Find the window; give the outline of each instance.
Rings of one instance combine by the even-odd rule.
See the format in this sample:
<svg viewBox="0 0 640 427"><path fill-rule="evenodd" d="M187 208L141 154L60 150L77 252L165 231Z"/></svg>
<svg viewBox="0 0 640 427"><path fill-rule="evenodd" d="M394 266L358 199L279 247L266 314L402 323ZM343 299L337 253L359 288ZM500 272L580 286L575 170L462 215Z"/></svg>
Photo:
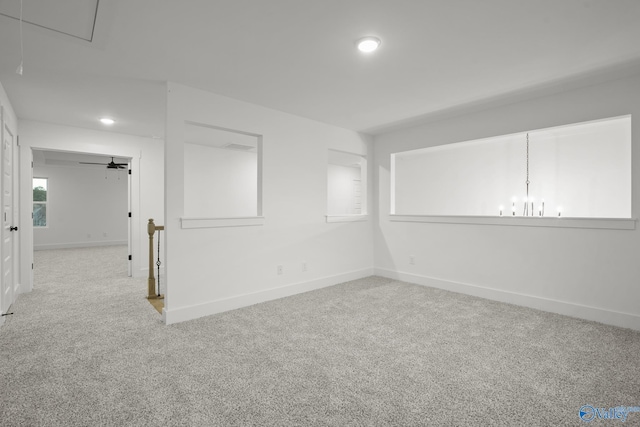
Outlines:
<svg viewBox="0 0 640 427"><path fill-rule="evenodd" d="M450 216L481 216L577 218L631 218L631 116L599 120L451 144L392 154L391 158L392 178L391 213L399 215Z"/></svg>
<svg viewBox="0 0 640 427"><path fill-rule="evenodd" d="M48 192L48 178L33 178L33 227L47 227L47 214Z"/></svg>

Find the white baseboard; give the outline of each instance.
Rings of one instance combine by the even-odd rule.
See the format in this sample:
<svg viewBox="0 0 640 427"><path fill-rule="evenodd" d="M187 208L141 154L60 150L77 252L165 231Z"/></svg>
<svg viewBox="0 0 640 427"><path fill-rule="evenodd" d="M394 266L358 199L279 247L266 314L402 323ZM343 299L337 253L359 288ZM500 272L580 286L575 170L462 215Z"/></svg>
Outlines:
<svg viewBox="0 0 640 427"><path fill-rule="evenodd" d="M163 317L164 323L168 325L240 308L322 288L353 280L371 276L374 272L374 268L368 268L337 275L321 278L306 282L297 283L232 297L215 300L200 304L177 308L175 309L163 310Z"/></svg>
<svg viewBox="0 0 640 427"><path fill-rule="evenodd" d="M34 251L43 250L58 249L81 248L88 247L111 246L115 246L126 245L129 243L125 240L126 241L107 241L85 242L58 243L52 244L34 244Z"/></svg>
<svg viewBox="0 0 640 427"><path fill-rule="evenodd" d="M640 331L640 316L628 313L619 312L567 302L507 291L474 285L455 282L386 269L376 268L374 274L392 279L469 295L531 308L606 324Z"/></svg>

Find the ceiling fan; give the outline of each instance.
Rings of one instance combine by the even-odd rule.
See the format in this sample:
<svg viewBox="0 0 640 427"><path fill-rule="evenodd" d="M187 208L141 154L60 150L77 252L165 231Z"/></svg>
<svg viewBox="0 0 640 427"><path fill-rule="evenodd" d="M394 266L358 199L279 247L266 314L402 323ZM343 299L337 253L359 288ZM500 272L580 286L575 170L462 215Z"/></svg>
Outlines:
<svg viewBox="0 0 640 427"><path fill-rule="evenodd" d="M81 164L89 164L102 165L106 165L107 169L125 169L128 164L129 163L115 163L114 161L114 157L112 157L112 160L108 163L103 163L83 162L78 162Z"/></svg>

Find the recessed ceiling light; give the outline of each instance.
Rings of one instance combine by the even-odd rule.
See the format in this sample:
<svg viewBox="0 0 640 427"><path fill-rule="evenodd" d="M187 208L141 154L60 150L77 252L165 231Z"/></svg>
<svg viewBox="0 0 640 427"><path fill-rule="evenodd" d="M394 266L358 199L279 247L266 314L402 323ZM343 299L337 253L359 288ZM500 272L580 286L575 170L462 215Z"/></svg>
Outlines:
<svg viewBox="0 0 640 427"><path fill-rule="evenodd" d="M381 40L376 37L370 36L357 40L356 44L359 50L363 52L368 53L375 51L379 46L381 44Z"/></svg>
<svg viewBox="0 0 640 427"><path fill-rule="evenodd" d="M111 118L103 117L104 118L100 118L100 122L105 125L113 125L115 122L115 120Z"/></svg>

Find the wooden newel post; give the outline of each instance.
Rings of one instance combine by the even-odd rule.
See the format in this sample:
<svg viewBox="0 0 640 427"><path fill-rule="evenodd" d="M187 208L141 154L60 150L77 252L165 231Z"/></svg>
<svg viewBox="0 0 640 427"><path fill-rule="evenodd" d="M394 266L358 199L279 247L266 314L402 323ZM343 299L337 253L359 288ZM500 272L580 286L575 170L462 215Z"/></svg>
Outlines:
<svg viewBox="0 0 640 427"><path fill-rule="evenodd" d="M153 219L149 219L148 225L149 243L149 265L148 288L148 299L163 299L165 295L156 295L155 289L156 287L156 280L154 274L154 239L155 231L164 229L164 226L156 226Z"/></svg>
<svg viewBox="0 0 640 427"><path fill-rule="evenodd" d="M151 298L155 297L155 287L156 283L154 275L153 250L154 245L153 245L155 230L155 225L153 219L149 219L148 225L149 243L149 264L148 287L148 294L147 298Z"/></svg>

